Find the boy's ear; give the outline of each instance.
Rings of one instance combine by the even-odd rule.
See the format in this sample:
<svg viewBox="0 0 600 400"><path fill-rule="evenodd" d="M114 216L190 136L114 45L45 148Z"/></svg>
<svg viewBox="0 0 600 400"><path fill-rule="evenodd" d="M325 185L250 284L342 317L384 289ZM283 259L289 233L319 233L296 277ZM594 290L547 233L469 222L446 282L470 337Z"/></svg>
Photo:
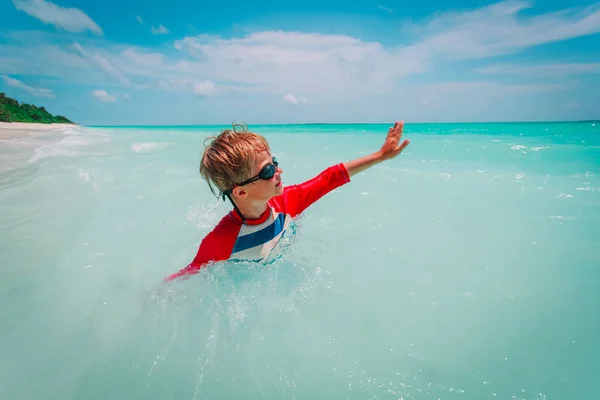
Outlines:
<svg viewBox="0 0 600 400"><path fill-rule="evenodd" d="M247 196L247 192L243 187L239 186L238 186L233 189L233 193L236 197L240 198L244 198Z"/></svg>

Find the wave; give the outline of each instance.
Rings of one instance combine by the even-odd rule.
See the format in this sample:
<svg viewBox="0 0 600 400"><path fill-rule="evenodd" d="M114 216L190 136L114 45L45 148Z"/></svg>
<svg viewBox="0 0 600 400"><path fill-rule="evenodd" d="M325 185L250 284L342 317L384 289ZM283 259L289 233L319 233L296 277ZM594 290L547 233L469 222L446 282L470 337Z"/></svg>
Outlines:
<svg viewBox="0 0 600 400"><path fill-rule="evenodd" d="M60 133L65 136L59 141L54 141L45 144L35 149L28 161L28 163L33 163L50 157L63 156L73 156L78 154L76 149L89 146L96 143L95 136L101 137L105 135L94 135L77 127L72 128L68 127L60 130Z"/></svg>
<svg viewBox="0 0 600 400"><path fill-rule="evenodd" d="M131 150L137 153L151 151L149 150L157 149L163 147L167 145L167 143L151 142L138 142L140 143L135 143L131 145Z"/></svg>

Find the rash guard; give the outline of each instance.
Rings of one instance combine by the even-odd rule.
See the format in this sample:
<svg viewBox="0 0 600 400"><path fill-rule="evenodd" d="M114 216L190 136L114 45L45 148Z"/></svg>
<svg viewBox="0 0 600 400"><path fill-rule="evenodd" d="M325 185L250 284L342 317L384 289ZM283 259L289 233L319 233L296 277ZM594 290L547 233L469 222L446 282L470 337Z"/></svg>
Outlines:
<svg viewBox="0 0 600 400"><path fill-rule="evenodd" d="M275 248L286 231L290 226L291 221L319 199L336 188L350 182L350 177L343 163L339 163L328 168L315 177L303 183L286 187L282 194L269 200L267 210L256 220L247 220L244 225L240 216L234 211L229 212L201 242L196 255L191 263L178 272L166 277L164 281L169 281L192 274L213 263L233 259L239 260L262 261L266 259Z"/></svg>

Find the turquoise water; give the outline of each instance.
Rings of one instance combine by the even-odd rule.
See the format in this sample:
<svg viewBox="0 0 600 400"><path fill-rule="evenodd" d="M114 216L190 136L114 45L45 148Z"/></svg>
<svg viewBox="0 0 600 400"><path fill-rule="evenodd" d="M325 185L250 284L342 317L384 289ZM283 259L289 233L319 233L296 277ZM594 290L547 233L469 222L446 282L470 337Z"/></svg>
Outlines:
<svg viewBox="0 0 600 400"><path fill-rule="evenodd" d="M0 398L5 399L260 399L596 399L599 395L600 348L598 341L600 290L600 122L580 123L474 124L409 124L404 129L411 146L398 158L367 170L308 209L298 221L298 232L284 250L284 258L269 266L222 263L187 281L164 286L160 279L186 265L193 258L199 242L231 207L216 200L197 173L204 138L218 127L108 127L82 128L0 141L0 156L11 163L0 174ZM284 171L284 184L302 182L330 165L378 150L388 125L327 125L249 126L267 137Z"/></svg>

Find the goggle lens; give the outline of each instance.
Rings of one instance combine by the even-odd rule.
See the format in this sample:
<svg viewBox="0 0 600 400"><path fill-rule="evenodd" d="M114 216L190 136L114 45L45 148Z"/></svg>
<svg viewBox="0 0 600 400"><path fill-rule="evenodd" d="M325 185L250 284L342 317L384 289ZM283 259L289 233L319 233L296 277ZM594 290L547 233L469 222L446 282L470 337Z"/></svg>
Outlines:
<svg viewBox="0 0 600 400"><path fill-rule="evenodd" d="M258 177L262 179L267 180L271 179L275 175L278 164L276 158L273 158L273 162L264 166L259 173Z"/></svg>

